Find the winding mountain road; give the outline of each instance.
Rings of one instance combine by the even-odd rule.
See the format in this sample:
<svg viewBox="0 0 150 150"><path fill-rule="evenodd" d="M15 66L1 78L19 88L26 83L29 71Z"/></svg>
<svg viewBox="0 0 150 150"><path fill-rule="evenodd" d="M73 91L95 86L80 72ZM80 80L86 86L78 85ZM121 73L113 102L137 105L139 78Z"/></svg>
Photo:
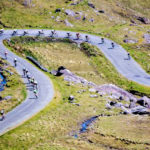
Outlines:
<svg viewBox="0 0 150 150"><path fill-rule="evenodd" d="M0 121L0 135L1 135L10 130L21 124L30 118L41 110L52 100L54 93L53 87L51 82L49 78L42 72L35 67L27 61L22 58L19 57L7 49L3 44L3 40L11 38L13 30L5 30L3 31L5 32L0 35L0 56L4 58L4 52L7 51L8 53L8 61L12 66L14 58L17 58L18 62L16 69L21 76L23 67L26 67L34 78L37 80L39 86L38 87L38 99L35 99L34 96L33 91L28 90L28 95L25 101L24 100L21 104L11 111L6 115L6 119L2 121ZM111 49L111 44L113 41L106 39L105 38L105 43L101 44L101 38L97 36L92 35L88 35L90 42L93 45L97 46L111 62L114 65L118 72L128 79L147 86L150 86L150 75L145 72L140 66L139 64L132 59L128 60L128 53L119 45L115 43L115 47ZM79 40L76 40L76 33L74 32L69 32L73 35L69 38L76 41L80 43L84 41L85 41L85 35L87 35L87 34L80 33L81 36ZM66 38L68 31L56 31L56 37L59 38ZM26 35L31 36L37 36L39 30L37 29L28 29L28 34ZM41 34L41 36L50 36L51 34L51 30L43 30L44 34ZM14 36L22 36L25 30L21 29L17 30L17 34ZM27 79L23 78L24 82L27 83Z"/></svg>

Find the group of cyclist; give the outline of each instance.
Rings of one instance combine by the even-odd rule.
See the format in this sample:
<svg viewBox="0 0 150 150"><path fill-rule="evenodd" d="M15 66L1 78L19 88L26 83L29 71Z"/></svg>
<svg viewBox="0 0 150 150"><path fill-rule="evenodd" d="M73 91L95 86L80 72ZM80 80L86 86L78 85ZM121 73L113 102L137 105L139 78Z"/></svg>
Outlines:
<svg viewBox="0 0 150 150"><path fill-rule="evenodd" d="M26 70L28 69L24 67L23 70L23 76L28 79L28 83L32 86L33 90L33 92L36 98L38 98L37 89L38 91L38 84L34 77L31 77L31 76L28 70Z"/></svg>
<svg viewBox="0 0 150 150"><path fill-rule="evenodd" d="M34 77L31 77L28 70L25 68L23 68L23 76L27 78L29 83L33 88L33 92L36 98L38 98L37 89L38 91L38 84L36 80L35 81ZM3 120L5 117L4 113L4 109L2 109L0 113L1 113L1 119ZM81 38L80 33L76 33L76 40L79 40ZM85 42L89 42L90 39L88 35L85 35ZM56 33L55 29L54 31L53 29L51 32L51 37L55 37L54 36ZM17 58L14 58L14 66L17 67ZM7 59L8 52L6 50L4 54L5 55L5 59ZM71 33L68 32L67 35L68 39L69 38L72 36ZM105 43L104 38L101 38L101 44L104 44ZM115 44L113 42L111 44L113 50L115 48ZM28 34L28 32L26 29L24 32L24 36L26 34ZM38 34L44 34L43 30L38 32L40 33ZM128 55L128 60L130 60L130 55L128 52L127 57ZM16 34L17 31L12 32L15 34ZM2 30L1 32L3 32Z"/></svg>

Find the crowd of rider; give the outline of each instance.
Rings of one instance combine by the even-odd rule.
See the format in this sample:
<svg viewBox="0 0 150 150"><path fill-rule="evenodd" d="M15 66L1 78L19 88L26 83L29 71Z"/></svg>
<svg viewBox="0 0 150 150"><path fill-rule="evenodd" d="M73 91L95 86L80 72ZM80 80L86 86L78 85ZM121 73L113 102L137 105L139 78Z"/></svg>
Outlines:
<svg viewBox="0 0 150 150"><path fill-rule="evenodd" d="M38 93L37 95L38 88L38 84L36 80L35 80L33 76L32 78L29 72L26 68L23 68L23 76L28 79L28 83L32 86L34 95L35 95L35 98L38 98ZM4 109L2 109L0 113L1 113L2 119L1 117L2 121L5 117L4 113ZM85 35L85 42L90 42L90 39L88 35ZM52 30L51 33L51 37L54 37L56 35L56 31L54 30ZM80 33L76 33L76 40L80 40L81 36L80 37ZM17 67L17 58L15 58L14 61L14 66ZM68 32L67 34L67 38L70 38L72 36L71 33ZM99 44L104 44L105 42L104 38L101 38L101 43ZM116 48L115 47L115 45L112 41L111 46L112 49ZM7 59L7 56L8 54L6 50L4 54L5 55L5 59ZM43 34L44 34L43 30L42 30L38 32L40 34L38 35ZM28 32L26 29L23 34L24 35L28 34ZM14 30L12 35L16 34L17 32L17 30ZM130 55L128 52L127 57L128 55L128 60L130 60ZM0 30L0 34L3 33L3 30Z"/></svg>
<svg viewBox="0 0 150 150"><path fill-rule="evenodd" d="M23 77L26 78L27 78L28 82L28 84L32 85L31 86L36 99L38 98L38 84L34 77L31 77L31 76L28 70L26 69L28 68L24 68L22 69L23 73ZM5 110L3 109L0 110L1 118L0 120L3 121L5 118ZM13 63L14 61L14 67L17 67L17 58L14 58ZM5 58L6 60L8 56L7 57L8 53L7 51L4 52Z"/></svg>
<svg viewBox="0 0 150 150"><path fill-rule="evenodd" d="M23 72L23 77L28 79L28 83L32 86L34 95L35 95L35 98L38 98L37 92L38 88L38 84L34 77L32 77L27 69L27 68L24 67L22 70ZM14 66L17 67L17 58L15 58L14 61Z"/></svg>

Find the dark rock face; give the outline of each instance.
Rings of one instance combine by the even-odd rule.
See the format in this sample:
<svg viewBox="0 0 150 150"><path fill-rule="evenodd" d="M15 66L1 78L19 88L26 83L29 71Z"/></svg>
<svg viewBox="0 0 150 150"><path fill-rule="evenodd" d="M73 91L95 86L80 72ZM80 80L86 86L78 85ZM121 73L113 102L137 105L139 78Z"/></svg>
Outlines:
<svg viewBox="0 0 150 150"><path fill-rule="evenodd" d="M86 16L83 16L82 20L85 21L86 20Z"/></svg>
<svg viewBox="0 0 150 150"><path fill-rule="evenodd" d="M146 44L150 44L150 34L144 34L144 37Z"/></svg>
<svg viewBox="0 0 150 150"><path fill-rule="evenodd" d="M150 114L150 110L142 106L138 106L133 108L132 107L131 112L134 114L140 114L138 115Z"/></svg>
<svg viewBox="0 0 150 150"><path fill-rule="evenodd" d="M46 72L50 72L45 68L36 60L32 57L30 56L25 57L29 60L42 70Z"/></svg>
<svg viewBox="0 0 150 150"><path fill-rule="evenodd" d="M119 99L123 100L130 101L131 98L133 101L136 101L136 98L130 93L112 84L106 84L101 86L96 86L92 89L95 89L96 92L102 95L111 95L112 98Z"/></svg>
<svg viewBox="0 0 150 150"><path fill-rule="evenodd" d="M66 15L72 16L72 17L76 16L75 12L73 10L67 9L65 11Z"/></svg>
<svg viewBox="0 0 150 150"><path fill-rule="evenodd" d="M58 7L55 11L55 13L61 12L61 9L59 8Z"/></svg>
<svg viewBox="0 0 150 150"><path fill-rule="evenodd" d="M141 105L142 106L149 108L150 108L150 99L147 97L145 96L137 100L137 103Z"/></svg>
<svg viewBox="0 0 150 150"><path fill-rule="evenodd" d="M112 106L116 105L117 103L118 102L111 101L110 104Z"/></svg>
<svg viewBox="0 0 150 150"><path fill-rule="evenodd" d="M150 20L148 18L142 17L137 17L137 21L138 20L145 24L150 24Z"/></svg>
<svg viewBox="0 0 150 150"><path fill-rule="evenodd" d="M97 95L90 95L91 98L97 98L99 96Z"/></svg>
<svg viewBox="0 0 150 150"><path fill-rule="evenodd" d="M2 98L0 95L0 100L1 102Z"/></svg>
<svg viewBox="0 0 150 150"><path fill-rule="evenodd" d="M5 100L9 100L13 97L11 96L7 96L3 99Z"/></svg>
<svg viewBox="0 0 150 150"><path fill-rule="evenodd" d="M62 71L66 69L64 66L60 66L56 72L56 70L52 70L51 73L52 74L56 76L60 76L64 74L60 71Z"/></svg>
<svg viewBox="0 0 150 150"><path fill-rule="evenodd" d="M88 6L94 9L95 9L95 5L91 3L88 3Z"/></svg>
<svg viewBox="0 0 150 150"><path fill-rule="evenodd" d="M134 101L130 101L130 103L129 108L133 108L136 107L136 103Z"/></svg>
<svg viewBox="0 0 150 150"><path fill-rule="evenodd" d="M70 23L66 18L64 21L64 22L66 26L73 27L74 25Z"/></svg>
<svg viewBox="0 0 150 150"><path fill-rule="evenodd" d="M131 21L130 19L131 23L136 24L136 22L135 21L131 19Z"/></svg>
<svg viewBox="0 0 150 150"><path fill-rule="evenodd" d="M100 10L97 12L101 13L105 13L105 11L104 10Z"/></svg>
<svg viewBox="0 0 150 150"><path fill-rule="evenodd" d="M73 95L70 95L68 99L71 104L75 99Z"/></svg>
<svg viewBox="0 0 150 150"><path fill-rule="evenodd" d="M137 40L133 39L124 39L123 42L126 43L132 43L133 44L139 42Z"/></svg>

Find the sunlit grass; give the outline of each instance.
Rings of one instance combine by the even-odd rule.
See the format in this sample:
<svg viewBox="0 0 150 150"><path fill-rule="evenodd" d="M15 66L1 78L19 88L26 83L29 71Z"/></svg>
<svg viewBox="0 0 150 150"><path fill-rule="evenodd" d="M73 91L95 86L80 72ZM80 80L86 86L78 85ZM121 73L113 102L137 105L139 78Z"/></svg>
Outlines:
<svg viewBox="0 0 150 150"><path fill-rule="evenodd" d="M0 92L0 96L1 94L2 98L4 98L8 96L12 97L8 100L4 100L0 101L0 108L5 110L5 112L8 112L9 111L22 102L26 97L26 88L20 76L21 75L18 75L16 71L12 66L8 65L7 66L6 70L8 70L14 74L10 75L11 74L5 71L3 73L6 78L7 82L6 86L4 87L4 91ZM3 60L3 62L7 63L7 62ZM4 67L1 63L0 65L3 67Z"/></svg>

